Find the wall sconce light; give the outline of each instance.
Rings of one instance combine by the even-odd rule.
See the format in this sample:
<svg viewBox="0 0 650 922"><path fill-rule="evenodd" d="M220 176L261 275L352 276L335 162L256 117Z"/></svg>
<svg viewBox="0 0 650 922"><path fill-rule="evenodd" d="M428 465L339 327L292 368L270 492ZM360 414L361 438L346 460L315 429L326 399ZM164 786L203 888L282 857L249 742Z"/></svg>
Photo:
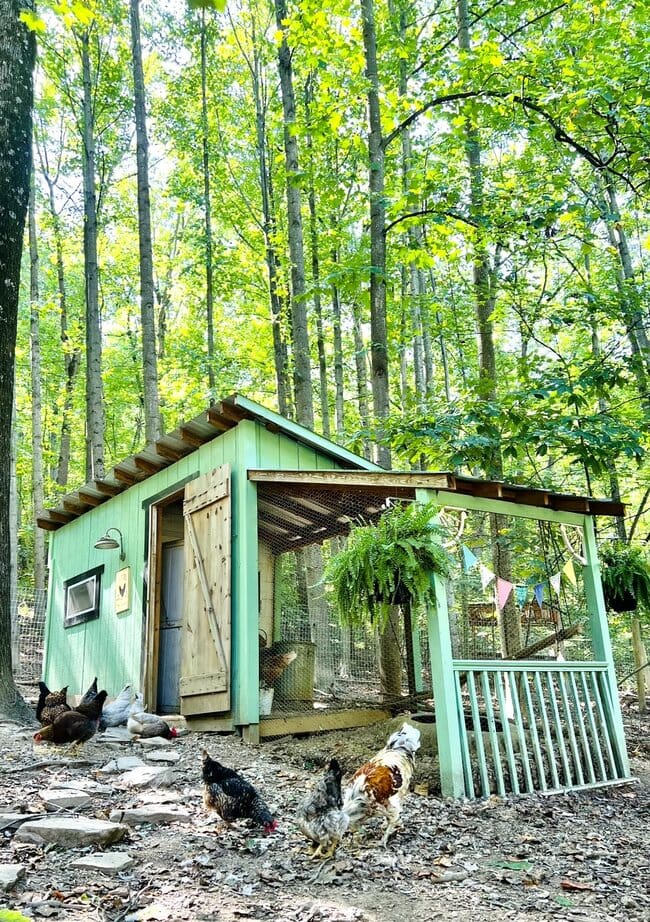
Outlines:
<svg viewBox="0 0 650 922"><path fill-rule="evenodd" d="M126 557L123 547L123 537L121 532L118 528L112 527L107 529L106 533L99 539L95 542L94 547L101 550L116 549L119 547L120 551L120 561L124 561ZM115 538L110 536L110 532L116 532L119 536L119 542Z"/></svg>

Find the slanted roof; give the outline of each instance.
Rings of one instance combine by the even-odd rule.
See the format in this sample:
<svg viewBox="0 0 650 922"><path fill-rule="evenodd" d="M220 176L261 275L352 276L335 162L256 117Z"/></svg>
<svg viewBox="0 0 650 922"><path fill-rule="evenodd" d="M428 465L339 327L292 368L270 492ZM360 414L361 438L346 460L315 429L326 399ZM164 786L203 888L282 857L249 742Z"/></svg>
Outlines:
<svg viewBox="0 0 650 922"><path fill-rule="evenodd" d="M238 425L243 420L254 420L274 432L282 432L294 440L315 449L340 464L353 469L381 470L379 467L329 440L238 394L234 394L221 400L197 416L181 425L141 451L119 462L103 478L90 481L80 488L61 497L56 506L42 511L37 517L38 526L47 530L55 530L132 486L145 480Z"/></svg>

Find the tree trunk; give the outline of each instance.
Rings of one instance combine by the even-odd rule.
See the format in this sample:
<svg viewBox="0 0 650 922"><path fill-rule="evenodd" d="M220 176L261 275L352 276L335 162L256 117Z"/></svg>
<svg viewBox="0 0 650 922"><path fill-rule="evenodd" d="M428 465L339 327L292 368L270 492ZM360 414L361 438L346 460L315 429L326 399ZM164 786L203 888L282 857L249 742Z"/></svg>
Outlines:
<svg viewBox="0 0 650 922"><path fill-rule="evenodd" d="M214 322L214 286L213 241L211 211L211 181L209 151L209 134L207 88L207 53L206 10L204 6L201 11L201 110L202 144L204 198L206 285L206 306L208 379L210 403L214 403L216 396Z"/></svg>
<svg viewBox="0 0 650 922"><path fill-rule="evenodd" d="M50 174L47 161L47 149L38 145L38 151L42 175L48 187L48 205L52 222L56 260L57 290L59 306L60 330L65 379L64 390L64 398L61 414L58 457L56 466L52 473L52 477L59 486L66 486L68 481L71 446L71 431L70 422L75 384L81 358L80 350L77 345L72 344L68 332L68 315L61 226L56 204L55 182Z"/></svg>
<svg viewBox="0 0 650 922"><path fill-rule="evenodd" d="M269 164L265 110L262 97L262 69L256 36L256 26L253 20L252 31L252 41L253 47L251 73L252 85L256 114L256 140L266 262L268 275L272 330L274 363L279 414L288 418L291 416L291 402L289 392L287 366L288 362L286 342L283 333L283 321L287 314L286 300L281 293L281 275L279 267L279 260L274 241L276 233L276 223L273 206L272 187Z"/></svg>
<svg viewBox="0 0 650 922"><path fill-rule="evenodd" d="M368 372L366 357L366 346L363 339L362 326L361 305L355 300L352 305L354 345L357 395L357 401L361 427L364 433L368 433L370 424L369 411ZM370 461L371 455L371 450L369 438L364 435L363 444L363 456Z"/></svg>
<svg viewBox="0 0 650 922"><path fill-rule="evenodd" d="M35 35L18 19L22 10L33 10L32 0L0 0L0 277L2 281L0 288L0 458L9 459L11 455L15 357L21 260L30 184L32 144L33 72L35 57ZM0 468L0 714L13 719L33 721L33 714L20 695L13 680L11 634L11 560L12 528L10 518L10 463L1 463Z"/></svg>
<svg viewBox="0 0 650 922"><path fill-rule="evenodd" d="M95 128L93 102L94 85L91 74L89 30L84 30L80 36L81 47L83 86L82 151L84 202L84 261L86 317L86 428L86 480L103 478L105 469L104 454L105 415L102 376L102 351L97 248L97 206L95 152Z"/></svg>
<svg viewBox="0 0 650 922"><path fill-rule="evenodd" d="M140 305L141 317L145 437L148 444L158 440L162 433L158 384L157 357L155 325L155 301L149 177L148 170L148 139L147 135L145 91L142 58L139 10L139 0L130 0L130 14L136 135L138 220L139 234Z"/></svg>
<svg viewBox="0 0 650 922"><path fill-rule="evenodd" d="M286 192L289 247L291 262L291 313L292 325L294 390L297 420L301 425L313 430L314 424L310 348L305 294L306 290L304 260L304 244L299 177L299 164L297 138L295 132L295 102L291 56L286 37L284 21L287 16L285 0L274 0L277 27L282 36L278 51L278 63L283 112L284 142L286 173Z"/></svg>
<svg viewBox="0 0 650 922"><path fill-rule="evenodd" d="M382 421L389 416L389 394L386 301L386 274L385 207L384 189L385 177L385 156L381 125L374 4L374 0L361 0L365 62L365 74L368 81L367 97L368 109L368 149L370 216L370 309L372 388L374 415L377 428L376 462L389 470L391 465L390 448L382 443L383 437Z"/></svg>
<svg viewBox="0 0 650 922"><path fill-rule="evenodd" d="M315 166L314 162L312 137L308 132L307 139L307 146L310 163L308 200L309 210L309 229L310 235L313 301L316 324L319 371L319 383L321 420L322 434L329 438L331 429L330 424L328 389L328 374L323 325L323 318L320 282L319 240L318 236L316 198L314 179ZM308 124L310 115L310 106L312 90L310 80L305 84L305 108Z"/></svg>
<svg viewBox="0 0 650 922"><path fill-rule="evenodd" d="M35 189L34 174L32 170L28 215L30 266L30 323L31 369L32 463L32 484L34 544L33 557L34 590L41 591L45 588L46 578L45 537L44 532L36 525L36 515L44 508L42 412L40 326L39 264L35 206Z"/></svg>
<svg viewBox="0 0 650 922"><path fill-rule="evenodd" d="M333 356L335 391L335 430L338 435L342 435L344 428L344 366L341 321L341 308L339 290L336 284L333 284L331 290L333 325ZM332 253L332 263L335 267L338 262L338 253L335 249Z"/></svg>
<svg viewBox="0 0 650 922"><path fill-rule="evenodd" d="M496 358L492 317L496 299L496 284L499 253L498 248L492 265L482 229L485 223L484 188L479 132L469 116L465 124L466 152L469 169L470 193L470 213L476 227L473 262L473 285L478 337L480 396L485 401L496 402L498 396ZM521 649L521 614L511 596L499 615L502 651L505 658ZM506 541L502 540L507 520L502 515L490 515L490 526L495 574L510 581L512 569L510 551ZM458 0L457 8L458 24L458 42L461 52L471 52L467 0ZM500 448L498 445L485 464L485 473L488 478L500 480L504 475Z"/></svg>

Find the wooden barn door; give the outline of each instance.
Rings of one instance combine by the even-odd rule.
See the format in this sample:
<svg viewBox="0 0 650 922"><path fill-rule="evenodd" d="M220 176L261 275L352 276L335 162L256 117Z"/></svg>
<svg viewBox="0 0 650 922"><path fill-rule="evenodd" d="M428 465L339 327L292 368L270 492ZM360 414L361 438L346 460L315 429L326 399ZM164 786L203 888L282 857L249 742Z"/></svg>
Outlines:
<svg viewBox="0 0 650 922"><path fill-rule="evenodd" d="M185 613L181 663L180 694L182 715L192 715L223 712L230 710L231 616L231 518L230 467L225 465L187 484L183 508L185 555Z"/></svg>

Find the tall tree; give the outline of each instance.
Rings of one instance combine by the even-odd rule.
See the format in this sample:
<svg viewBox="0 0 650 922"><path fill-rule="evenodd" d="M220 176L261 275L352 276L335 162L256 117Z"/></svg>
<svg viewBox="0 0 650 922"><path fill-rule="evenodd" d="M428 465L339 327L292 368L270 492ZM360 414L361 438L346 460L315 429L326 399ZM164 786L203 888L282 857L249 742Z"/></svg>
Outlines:
<svg viewBox="0 0 650 922"><path fill-rule="evenodd" d="M35 59L35 37L20 18L23 11L33 12L32 0L0 0L0 277L2 281L0 288L0 457L7 459L11 455L12 417L14 397L14 372L20 277L23 237L29 197L32 150L33 73ZM0 467L0 713L12 718L27 720L33 716L20 695L13 680L11 647L10 544L11 531L9 499L10 489L10 466L4 462Z"/></svg>
<svg viewBox="0 0 650 922"><path fill-rule="evenodd" d="M130 14L136 135L139 244L140 284L140 304L142 335L142 348L145 436L148 443L156 442L162 432L158 386L157 356L155 326L155 300L149 176L149 149L146 118L146 100L142 59L139 0L130 0Z"/></svg>
<svg viewBox="0 0 650 922"><path fill-rule="evenodd" d="M32 459L32 490L34 511L37 515L44 506L42 411L40 318L39 260L37 238L35 192L34 174L32 170L28 214L28 225L30 268L30 328L31 362ZM34 588L38 591L45 590L46 584L45 534L37 525L34 516Z"/></svg>

